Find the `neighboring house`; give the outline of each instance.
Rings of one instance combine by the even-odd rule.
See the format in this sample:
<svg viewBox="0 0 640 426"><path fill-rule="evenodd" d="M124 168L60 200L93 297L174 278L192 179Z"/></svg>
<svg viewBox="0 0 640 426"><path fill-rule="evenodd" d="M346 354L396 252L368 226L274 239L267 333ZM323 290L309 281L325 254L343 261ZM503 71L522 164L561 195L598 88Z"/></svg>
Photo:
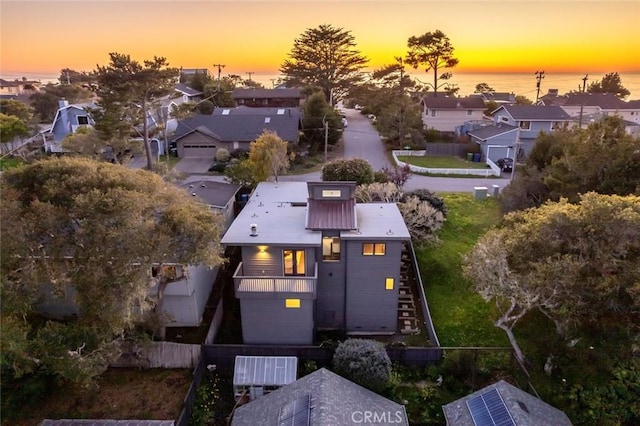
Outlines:
<svg viewBox="0 0 640 426"><path fill-rule="evenodd" d="M571 422L564 412L525 392L503 380L500 381L446 405L443 408L447 426L467 426L490 425L515 426L571 426Z"/></svg>
<svg viewBox="0 0 640 426"><path fill-rule="evenodd" d="M500 105L508 105L515 104L515 94L511 92L488 92L484 93L475 93L468 96L471 98L478 97L482 99L485 104L489 102L494 102Z"/></svg>
<svg viewBox="0 0 640 426"><path fill-rule="evenodd" d="M179 121L173 140L176 145L178 157L214 158L218 149L224 148L231 152L236 149L248 150L250 143L254 141L266 130L274 131L281 139L295 144L299 140L301 124L300 108L261 108L237 107L235 108L216 108L211 115L199 115Z"/></svg>
<svg viewBox="0 0 640 426"><path fill-rule="evenodd" d="M584 129L588 128L589 125L600 121L604 119L608 115L601 113L594 113L592 114L584 114L581 119L578 115L578 117L574 117L573 120L575 126ZM624 129L626 133L635 137L640 136L640 121L636 122L627 120L623 120Z"/></svg>
<svg viewBox="0 0 640 426"><path fill-rule="evenodd" d="M166 327L194 327L199 326L219 268L210 269L204 266L185 266L177 264L166 263L162 265L164 276L169 278L169 282L164 292L163 310L167 316ZM222 214L225 218L224 227L225 231L233 220L236 195L241 186L219 182L200 181L183 184L182 187L192 195L198 197L213 210ZM65 318L79 315L79 311L75 302L76 293L73 287L69 286L61 292L54 294L51 288L45 289L39 308L43 312L54 318ZM158 283L155 279L159 265L152 270L148 296L152 299L157 298Z"/></svg>
<svg viewBox="0 0 640 426"><path fill-rule="evenodd" d="M640 100L628 101L624 101L610 93L585 93L574 92L559 96L545 96L538 102L542 105L555 105L559 106L572 117L578 117L581 113L585 116L597 114L604 115L617 115L626 121L636 123L640 126Z"/></svg>
<svg viewBox="0 0 640 426"><path fill-rule="evenodd" d="M422 110L422 121L424 129L434 129L443 132L454 133L457 127L461 126L468 121L482 120L486 107L482 99L478 97L469 97L461 98L442 95L435 97L432 95L423 97L420 103Z"/></svg>
<svg viewBox="0 0 640 426"><path fill-rule="evenodd" d="M177 83L175 86L175 91L182 95L182 102L196 102L202 99L203 93L202 91L199 91L190 87L185 84L181 83Z"/></svg>
<svg viewBox="0 0 640 426"><path fill-rule="evenodd" d="M74 133L81 127L91 127L95 124L89 113L89 109L97 108L97 105L93 103L85 103L71 104L65 99L58 100L58 109L56 113L51 127L44 135L44 148L46 152L55 153L63 152L62 146L62 142L67 135Z"/></svg>
<svg viewBox="0 0 640 426"><path fill-rule="evenodd" d="M301 90L297 88L283 88L273 89L251 88L249 89L237 88L232 91L232 97L236 106L263 107L299 107L302 103L302 97Z"/></svg>
<svg viewBox="0 0 640 426"><path fill-rule="evenodd" d="M184 188L193 196L201 199L209 208L222 214L224 218L224 229L226 230L234 220L235 215L236 195L242 186L227 183L204 180L186 183L181 185Z"/></svg>
<svg viewBox="0 0 640 426"><path fill-rule="evenodd" d="M517 158L521 159L526 157L531 150L540 132L549 133L559 129L568 128L573 120L560 106L508 105L502 105L493 112L494 124L467 132L472 141L480 145L483 156L490 159L494 162L503 157L513 157L512 153L516 146L518 147Z"/></svg>
<svg viewBox="0 0 640 426"><path fill-rule="evenodd" d="M2 95L6 98L11 98L16 97L19 95L27 94L27 95L39 90L41 83L40 81L30 80L15 80L11 81L0 78L0 95Z"/></svg>
<svg viewBox="0 0 640 426"><path fill-rule="evenodd" d="M283 344L302 345L313 344L316 329L339 329L353 335L390 335L398 330L398 304L403 244L411 239L402 216L394 203L355 203L355 182L261 182L221 241L222 245L240 247L242 259L233 276L236 296L239 300L244 344Z"/></svg>
<svg viewBox="0 0 640 426"><path fill-rule="evenodd" d="M404 406L387 399L344 378L322 367L290 384L237 408L232 415L231 426L279 425L340 426L359 424L370 424L408 426L409 422Z"/></svg>

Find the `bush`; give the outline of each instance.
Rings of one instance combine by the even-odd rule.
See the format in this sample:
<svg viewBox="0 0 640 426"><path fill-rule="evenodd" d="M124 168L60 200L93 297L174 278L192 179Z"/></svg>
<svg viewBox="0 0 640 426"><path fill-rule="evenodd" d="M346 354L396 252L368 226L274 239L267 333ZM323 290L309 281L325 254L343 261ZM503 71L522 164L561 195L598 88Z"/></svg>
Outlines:
<svg viewBox="0 0 640 426"><path fill-rule="evenodd" d="M322 171L322 181L354 181L359 185L372 183L374 180L374 173L373 169L367 160L359 158L352 159L341 159L330 162L323 166Z"/></svg>
<svg viewBox="0 0 640 426"><path fill-rule="evenodd" d="M407 202L410 198L415 196L421 201L425 201L429 203L432 207L442 213L443 217L446 217L447 213L447 209L444 200L431 191L424 189L418 189L408 192L406 192L400 202Z"/></svg>
<svg viewBox="0 0 640 426"><path fill-rule="evenodd" d="M333 361L333 368L336 373L364 387L376 392L380 392L386 389L390 385L391 371L391 362L387 353L382 343L371 340L361 339L348 339L338 345L334 354Z"/></svg>
<svg viewBox="0 0 640 426"><path fill-rule="evenodd" d="M224 173L224 172L226 169L227 164L226 163L218 162L214 162L210 168L207 170L210 172L215 172Z"/></svg>
<svg viewBox="0 0 640 426"><path fill-rule="evenodd" d="M222 163L226 163L230 160L231 156L228 150L224 148L219 148L216 153L215 158L216 161Z"/></svg>
<svg viewBox="0 0 640 426"><path fill-rule="evenodd" d="M230 152L230 156L233 158L238 159L243 159L248 157L248 150L240 148L237 148Z"/></svg>

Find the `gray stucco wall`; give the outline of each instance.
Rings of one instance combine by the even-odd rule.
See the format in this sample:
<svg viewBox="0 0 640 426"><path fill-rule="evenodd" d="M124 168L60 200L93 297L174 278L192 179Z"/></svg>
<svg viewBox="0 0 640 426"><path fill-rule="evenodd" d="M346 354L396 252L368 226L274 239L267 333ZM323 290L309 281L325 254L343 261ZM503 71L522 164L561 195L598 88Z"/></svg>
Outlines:
<svg viewBox="0 0 640 426"><path fill-rule="evenodd" d="M210 269L202 266L197 267L189 267L188 271L189 277L185 280L181 280L176 282L170 283L165 291L165 297L163 309L170 318L166 326L171 327L199 326L219 268Z"/></svg>
<svg viewBox="0 0 640 426"><path fill-rule="evenodd" d="M386 246L386 254L382 256L363 256L362 251L363 240L344 241L348 260L346 272L346 330L352 332L394 332L397 327L397 317L402 241L387 241L379 240L366 242L384 242ZM386 290L385 285L385 278L394 278L394 290Z"/></svg>
<svg viewBox="0 0 640 426"><path fill-rule="evenodd" d="M313 315L314 311L314 299L300 299L300 308L285 308L285 298L272 298L265 299L241 299L241 311L243 338L244 344L258 344L309 345L313 343L314 325Z"/></svg>

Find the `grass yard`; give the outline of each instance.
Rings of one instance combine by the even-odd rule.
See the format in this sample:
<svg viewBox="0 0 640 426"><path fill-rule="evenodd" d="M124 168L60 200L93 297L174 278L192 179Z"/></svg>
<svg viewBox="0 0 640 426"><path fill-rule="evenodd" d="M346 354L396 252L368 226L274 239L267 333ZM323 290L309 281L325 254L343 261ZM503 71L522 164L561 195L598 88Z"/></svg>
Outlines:
<svg viewBox="0 0 640 426"><path fill-rule="evenodd" d="M434 325L442 346L510 346L503 331L495 327L491 321L493 305L484 302L478 294L474 292L469 282L463 278L461 268L463 256L471 250L479 237L500 220L501 216L496 200L492 198L483 201L475 200L471 194L457 193L438 194L444 198L448 211L447 221L439 234L440 243L417 250L417 255Z"/></svg>
<svg viewBox="0 0 640 426"><path fill-rule="evenodd" d="M451 156L446 157L434 156L430 156L398 156L398 159L403 162L417 166L427 168L445 168L450 169L454 168L465 169L486 169L487 167L486 163L482 162L470 162L459 157Z"/></svg>
<svg viewBox="0 0 640 426"><path fill-rule="evenodd" d="M13 157L7 156L8 157L0 158L0 171L3 170L16 167L24 162L23 161L22 159L17 157Z"/></svg>

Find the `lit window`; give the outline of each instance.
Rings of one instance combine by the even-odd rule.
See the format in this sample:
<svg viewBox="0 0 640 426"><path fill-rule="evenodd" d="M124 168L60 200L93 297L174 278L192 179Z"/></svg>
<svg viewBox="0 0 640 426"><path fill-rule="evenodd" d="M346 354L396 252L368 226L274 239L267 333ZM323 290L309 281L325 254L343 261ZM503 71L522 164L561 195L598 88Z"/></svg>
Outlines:
<svg viewBox="0 0 640 426"><path fill-rule="evenodd" d="M301 303L300 299L285 299L285 307L288 308L300 308L301 304Z"/></svg>
<svg viewBox="0 0 640 426"><path fill-rule="evenodd" d="M323 237L322 242L323 256L323 260L328 261L340 261L340 237Z"/></svg>
<svg viewBox="0 0 640 426"><path fill-rule="evenodd" d="M284 275L305 275L305 254L304 250L283 250Z"/></svg>
<svg viewBox="0 0 640 426"><path fill-rule="evenodd" d="M339 198L341 195L341 191L339 190L322 190L322 197L325 198Z"/></svg>
<svg viewBox="0 0 640 426"><path fill-rule="evenodd" d="M363 256L384 256L386 252L386 243L363 243Z"/></svg>
<svg viewBox="0 0 640 426"><path fill-rule="evenodd" d="M394 288L394 278L386 278L385 285L385 289L388 290L393 290Z"/></svg>

